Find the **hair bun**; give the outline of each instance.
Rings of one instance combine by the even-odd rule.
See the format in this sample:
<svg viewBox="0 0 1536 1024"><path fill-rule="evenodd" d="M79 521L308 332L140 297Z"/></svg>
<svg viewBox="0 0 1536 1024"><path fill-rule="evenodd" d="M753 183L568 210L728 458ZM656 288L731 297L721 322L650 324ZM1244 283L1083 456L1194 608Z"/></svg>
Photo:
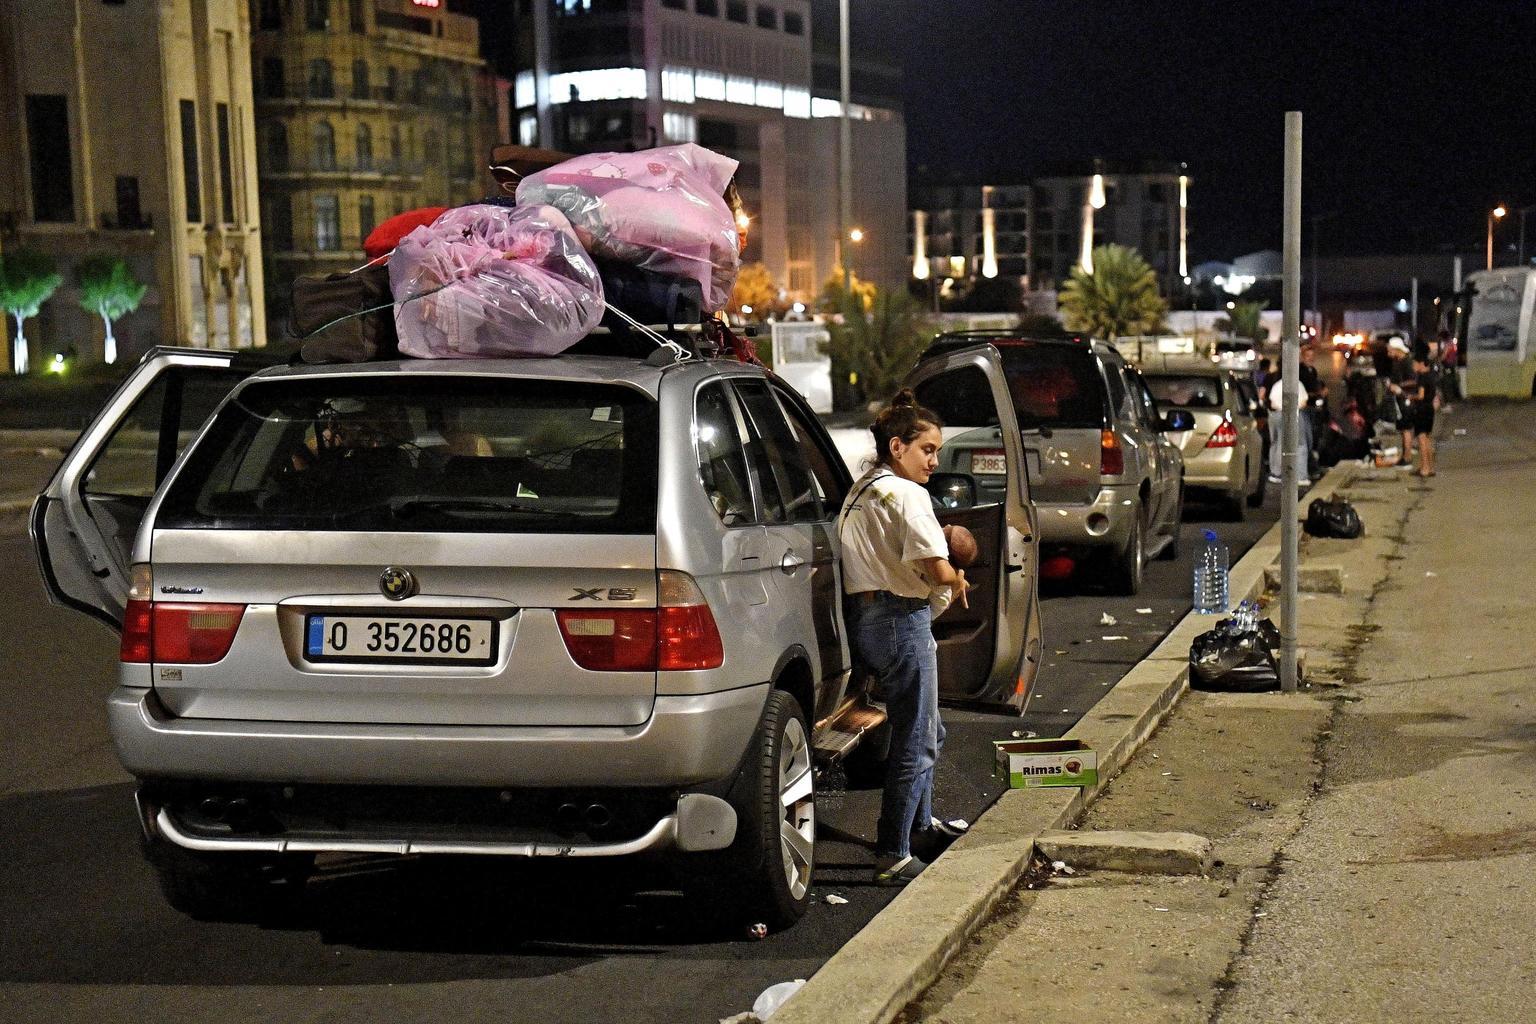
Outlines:
<svg viewBox="0 0 1536 1024"><path fill-rule="evenodd" d="M890 408L916 407L918 403L915 394L911 388L902 388L890 401Z"/></svg>

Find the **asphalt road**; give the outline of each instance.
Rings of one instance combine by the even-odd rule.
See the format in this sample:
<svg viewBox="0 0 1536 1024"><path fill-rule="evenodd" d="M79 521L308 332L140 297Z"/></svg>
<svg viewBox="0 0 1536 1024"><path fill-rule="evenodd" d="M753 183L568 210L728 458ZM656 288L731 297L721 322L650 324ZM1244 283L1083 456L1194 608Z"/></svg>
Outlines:
<svg viewBox="0 0 1536 1024"><path fill-rule="evenodd" d="M255 924L207 924L187 920L166 907L139 855L129 779L116 765L107 739L103 702L115 669L116 635L80 614L48 606L36 574L21 515L0 516L0 564L9 569L10 595L0 606L0 661L11 669L0 695L0 889L6 909L0 935L0 1019L46 1021L282 1021L711 1022L747 1008L768 984L811 974L894 895L867 884L879 791L846 788L838 777L825 779L819 804L823 823L814 905L799 926L763 940L705 933L656 868L637 862L534 864L377 860L339 863L311 882L299 913ZM1062 592L1045 599L1046 661L1027 714L1023 718L952 709L945 713L949 736L936 783L938 808L973 820L1000 792L990 773L990 741L1018 732L1062 733L1167 632L1189 607L1190 553L1204 521L1184 524L1184 558L1150 563L1141 597ZM1236 557L1274 521L1275 495L1245 523L1216 525ZM835 907L824 900L834 892L850 902Z"/></svg>

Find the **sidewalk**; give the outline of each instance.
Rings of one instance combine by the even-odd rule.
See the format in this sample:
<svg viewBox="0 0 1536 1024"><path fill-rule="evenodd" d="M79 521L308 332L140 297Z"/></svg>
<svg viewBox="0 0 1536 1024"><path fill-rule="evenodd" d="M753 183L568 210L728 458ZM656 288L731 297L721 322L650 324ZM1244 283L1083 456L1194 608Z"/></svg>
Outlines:
<svg viewBox="0 0 1536 1024"><path fill-rule="evenodd" d="M1358 542L1308 540L1303 562L1338 565L1343 574L1343 594L1303 594L1301 629L1319 687L1294 695L1189 694L1085 818L1081 828L1196 832L1214 839L1217 864L1208 878L1078 870L1022 886L899 1020L945 1022L1097 1020L1262 1022L1527 1020L1536 976L1530 953L1536 946L1536 662L1525 637L1536 618L1536 587L1528 574L1536 531L1528 511L1536 501L1536 417L1526 405L1459 407L1447 428L1440 475L1426 487L1406 474L1370 473L1350 490L1370 532Z"/></svg>

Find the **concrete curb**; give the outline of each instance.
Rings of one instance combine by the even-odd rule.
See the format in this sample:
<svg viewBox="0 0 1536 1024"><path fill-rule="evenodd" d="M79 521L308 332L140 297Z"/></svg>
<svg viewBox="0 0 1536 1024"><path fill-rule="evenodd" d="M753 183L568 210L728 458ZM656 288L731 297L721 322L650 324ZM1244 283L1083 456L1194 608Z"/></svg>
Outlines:
<svg viewBox="0 0 1536 1024"><path fill-rule="evenodd" d="M945 965L1031 865L1039 833L1072 825L1122 768L1187 689L1188 650L1194 637L1210 628L1211 618L1191 612L1099 701L1066 736L1081 739L1099 753L1099 784L1092 789L1006 790L970 831L901 893L812 976L808 983L774 1014L774 1024L826 1024L830 1022L886 1024L935 980ZM1230 571L1231 602L1258 597L1264 590L1265 570L1280 556L1280 524L1275 524ZM1356 466L1337 466L1308 493L1326 495L1349 483Z"/></svg>

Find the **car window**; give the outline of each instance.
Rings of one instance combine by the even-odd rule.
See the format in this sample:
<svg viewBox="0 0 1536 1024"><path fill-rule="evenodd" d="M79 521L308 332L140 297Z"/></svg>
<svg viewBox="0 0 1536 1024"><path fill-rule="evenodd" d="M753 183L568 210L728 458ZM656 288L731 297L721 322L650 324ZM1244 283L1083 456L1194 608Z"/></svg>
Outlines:
<svg viewBox="0 0 1536 1024"><path fill-rule="evenodd" d="M1142 424L1149 430L1156 430L1160 415L1156 402L1142 375L1138 373L1128 373L1128 382L1132 392L1133 399L1136 403Z"/></svg>
<svg viewBox="0 0 1536 1024"><path fill-rule="evenodd" d="M831 516L840 508L845 496L843 478L836 469L838 455L824 447L821 433L809 420L798 405L776 385L774 391L795 435L817 487L825 515Z"/></svg>
<svg viewBox="0 0 1536 1024"><path fill-rule="evenodd" d="M733 406L724 383L716 382L700 388L695 403L694 438L703 486L712 506L727 527L752 524L756 517L751 495L745 452Z"/></svg>
<svg viewBox="0 0 1536 1024"><path fill-rule="evenodd" d="M167 369L144 391L98 453L87 474L83 489L86 494L129 497L148 497L154 494L179 454L223 398L247 375L241 370Z"/></svg>
<svg viewBox="0 0 1536 1024"><path fill-rule="evenodd" d="M1178 376L1152 375L1144 378L1158 404L1188 409L1214 409L1223 407L1222 383L1217 377L1200 375Z"/></svg>
<svg viewBox="0 0 1536 1024"><path fill-rule="evenodd" d="M819 487L811 471L802 448L764 381L737 381L736 388L749 418L749 459L761 487L766 520L770 522L815 522L824 519Z"/></svg>
<svg viewBox="0 0 1536 1024"><path fill-rule="evenodd" d="M1092 353L1082 346L1025 343L1002 346L1003 363L1021 429L1054 428L1101 428L1106 410L1106 389Z"/></svg>
<svg viewBox="0 0 1536 1024"><path fill-rule="evenodd" d="M654 399L635 389L617 385L413 375L256 380L237 393L206 430L167 493L156 525L169 528L271 530L375 530L400 532L651 533L655 528L659 428Z"/></svg>
<svg viewBox="0 0 1536 1024"><path fill-rule="evenodd" d="M1105 360L1104 367L1105 376L1108 383L1111 407L1117 419L1131 414L1128 406L1129 394L1126 388L1123 377L1124 369L1123 364L1112 360Z"/></svg>

